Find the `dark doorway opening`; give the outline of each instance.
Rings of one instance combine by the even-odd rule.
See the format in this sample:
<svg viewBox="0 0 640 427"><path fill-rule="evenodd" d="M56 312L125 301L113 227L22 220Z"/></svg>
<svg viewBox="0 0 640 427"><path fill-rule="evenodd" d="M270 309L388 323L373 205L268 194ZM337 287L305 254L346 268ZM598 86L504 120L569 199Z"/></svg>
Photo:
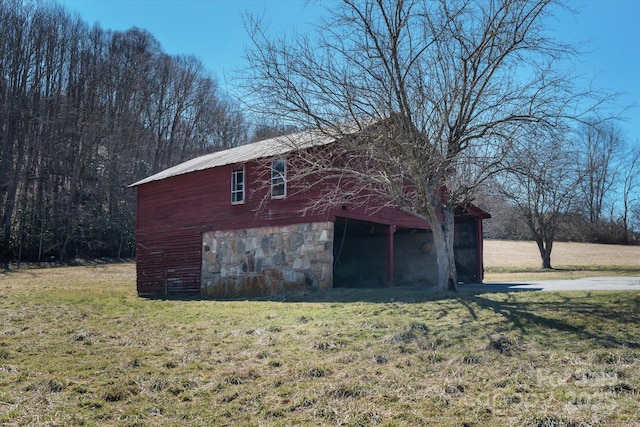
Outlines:
<svg viewBox="0 0 640 427"><path fill-rule="evenodd" d="M365 288L375 288L387 286L387 241L388 225L347 218L337 217L334 225L333 266L333 275L334 287Z"/></svg>
<svg viewBox="0 0 640 427"><path fill-rule="evenodd" d="M482 267L479 263L478 248L479 243L478 238L478 222L474 219L460 220L455 222L454 243L454 248L458 281L462 283L482 283Z"/></svg>

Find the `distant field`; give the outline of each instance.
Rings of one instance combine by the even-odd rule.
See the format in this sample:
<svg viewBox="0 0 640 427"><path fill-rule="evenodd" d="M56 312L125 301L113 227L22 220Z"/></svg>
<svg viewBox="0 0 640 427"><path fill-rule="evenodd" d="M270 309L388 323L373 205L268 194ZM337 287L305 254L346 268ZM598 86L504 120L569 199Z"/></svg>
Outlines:
<svg viewBox="0 0 640 427"><path fill-rule="evenodd" d="M394 289L342 289L252 301L225 301L144 299L136 296L133 264L24 270L0 273L0 426L105 426L124 427L161 426L525 426L640 426L640 292L530 292L444 295L422 290Z"/></svg>
<svg viewBox="0 0 640 427"><path fill-rule="evenodd" d="M485 240L484 245L485 281L530 280L574 278L590 276L611 275L627 275L640 276L640 246L630 246L564 242L556 242L553 247L551 260L555 271L544 271L540 269L541 261L537 246L534 241L519 241Z"/></svg>
<svg viewBox="0 0 640 427"><path fill-rule="evenodd" d="M633 266L640 267L640 246L606 245L600 244L565 242L556 242L553 247L552 254L552 265L563 266L605 265ZM541 263L536 242L529 241L485 240L484 248L485 264L486 268L503 267L539 267Z"/></svg>

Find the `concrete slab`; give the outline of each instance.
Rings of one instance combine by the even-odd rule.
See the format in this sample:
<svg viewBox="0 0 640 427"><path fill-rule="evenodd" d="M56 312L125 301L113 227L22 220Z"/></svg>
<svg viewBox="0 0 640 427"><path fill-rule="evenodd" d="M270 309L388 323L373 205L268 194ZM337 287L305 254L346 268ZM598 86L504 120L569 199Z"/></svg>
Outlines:
<svg viewBox="0 0 640 427"><path fill-rule="evenodd" d="M572 280L551 280L511 283L462 284L458 286L458 291L481 292L502 292L525 291L603 291L626 290L635 290L640 291L640 277L591 277Z"/></svg>

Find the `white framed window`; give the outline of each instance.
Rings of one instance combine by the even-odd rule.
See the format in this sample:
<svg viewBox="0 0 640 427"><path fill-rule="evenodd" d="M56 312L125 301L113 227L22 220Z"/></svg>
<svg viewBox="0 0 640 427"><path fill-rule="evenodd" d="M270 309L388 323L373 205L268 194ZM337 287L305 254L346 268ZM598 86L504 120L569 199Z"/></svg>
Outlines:
<svg viewBox="0 0 640 427"><path fill-rule="evenodd" d="M271 198L286 198L286 161L283 159L279 159L277 160L273 160L271 166Z"/></svg>
<svg viewBox="0 0 640 427"><path fill-rule="evenodd" d="M231 189L231 200L232 204L241 204L245 202L245 172L244 167L232 170Z"/></svg>

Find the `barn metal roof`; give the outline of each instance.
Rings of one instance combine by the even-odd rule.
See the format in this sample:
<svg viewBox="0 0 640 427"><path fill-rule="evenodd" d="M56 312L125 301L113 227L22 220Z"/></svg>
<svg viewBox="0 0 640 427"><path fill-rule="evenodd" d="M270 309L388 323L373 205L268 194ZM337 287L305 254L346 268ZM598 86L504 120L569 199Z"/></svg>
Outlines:
<svg viewBox="0 0 640 427"><path fill-rule="evenodd" d="M151 182L189 173L226 165L242 163L249 161L283 155L290 152L314 146L322 146L333 142L337 138L315 130L310 130L268 139L197 157L162 171L134 183L128 187L134 187Z"/></svg>

